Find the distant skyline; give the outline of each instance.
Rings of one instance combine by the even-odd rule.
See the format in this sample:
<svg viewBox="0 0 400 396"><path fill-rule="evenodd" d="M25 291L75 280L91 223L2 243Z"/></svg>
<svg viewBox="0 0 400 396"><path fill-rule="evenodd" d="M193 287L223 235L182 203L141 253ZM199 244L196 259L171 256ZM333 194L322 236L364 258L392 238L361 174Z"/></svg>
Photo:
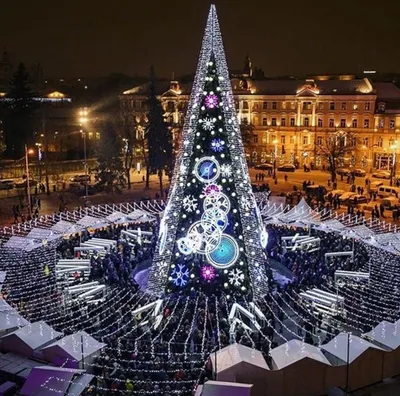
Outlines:
<svg viewBox="0 0 400 396"><path fill-rule="evenodd" d="M0 30L0 51L7 50L13 63L23 62L29 65L42 64L45 76L61 78L106 76L111 73L123 73L129 75L147 75L150 65L154 65L158 76L169 78L174 72L177 77L194 73L210 2L202 0L192 1L179 0L142 2L121 0L114 3L101 3L90 0L61 2L40 0L24 4L23 8L15 1L2 8ZM216 4L230 70L242 68L245 56L249 53L254 66L262 67L267 76L288 75L303 75L311 73L352 73L367 69L383 72L400 72L400 54L398 48L400 37L397 18L400 8L399 2L395 0L384 0L380 2L369 0L338 0L330 2L311 0L304 2L289 0L285 2L224 0L216 0Z"/></svg>

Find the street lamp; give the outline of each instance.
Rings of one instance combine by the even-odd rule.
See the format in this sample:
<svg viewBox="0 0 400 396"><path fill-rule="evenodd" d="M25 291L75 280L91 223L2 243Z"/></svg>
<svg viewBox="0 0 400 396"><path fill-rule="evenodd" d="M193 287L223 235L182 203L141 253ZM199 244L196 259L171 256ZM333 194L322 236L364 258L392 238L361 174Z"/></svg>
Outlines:
<svg viewBox="0 0 400 396"><path fill-rule="evenodd" d="M278 152L277 148L278 140L276 139L272 142L274 145L274 160L273 167L274 165L273 172L273 177L275 180L276 176L276 161Z"/></svg>
<svg viewBox="0 0 400 396"><path fill-rule="evenodd" d="M42 148L41 150L42 144L40 143L35 143L35 144L37 147L38 156L39 172L39 176L40 184L42 181L42 170L41 166L42 156Z"/></svg>
<svg viewBox="0 0 400 396"><path fill-rule="evenodd" d="M81 133L83 134L84 150L84 158L85 178L85 199L87 199L88 195L88 171L87 162L86 141L86 132L84 128L85 124L87 124L88 120L88 112L87 108L81 108L79 112L79 122L81 126Z"/></svg>
<svg viewBox="0 0 400 396"><path fill-rule="evenodd" d="M29 151L26 144L25 146L25 157L26 167L27 187L28 206L28 210L29 218L31 218L32 211L31 204L30 184L29 177L30 179L29 168L29 159L28 155L34 153L34 151L33 149L29 149Z"/></svg>

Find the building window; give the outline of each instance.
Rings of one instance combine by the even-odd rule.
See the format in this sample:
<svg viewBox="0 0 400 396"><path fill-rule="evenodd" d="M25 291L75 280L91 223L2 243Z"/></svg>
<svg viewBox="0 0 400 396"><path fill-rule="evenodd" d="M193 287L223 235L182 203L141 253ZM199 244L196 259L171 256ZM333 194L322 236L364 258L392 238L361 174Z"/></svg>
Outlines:
<svg viewBox="0 0 400 396"><path fill-rule="evenodd" d="M284 145L285 145L285 135L281 135L281 144Z"/></svg>
<svg viewBox="0 0 400 396"><path fill-rule="evenodd" d="M245 101L243 103L243 108L244 110L248 110L249 106L248 107L248 103L249 102Z"/></svg>
<svg viewBox="0 0 400 396"><path fill-rule="evenodd" d="M295 144L295 136L291 135L293 136L290 136L290 144Z"/></svg>
<svg viewBox="0 0 400 396"><path fill-rule="evenodd" d="M323 119L322 118L318 118L318 119L317 123L318 127L323 127Z"/></svg>
<svg viewBox="0 0 400 396"><path fill-rule="evenodd" d="M316 144L319 146L322 146L322 136L317 136L316 140Z"/></svg>
<svg viewBox="0 0 400 396"><path fill-rule="evenodd" d="M330 102L329 107L330 110L335 110L335 102Z"/></svg>
<svg viewBox="0 0 400 396"><path fill-rule="evenodd" d="M384 112L385 110L385 103L382 102L378 104L378 109L380 112Z"/></svg>
<svg viewBox="0 0 400 396"><path fill-rule="evenodd" d="M281 126L284 127L286 126L286 118L281 118Z"/></svg>
<svg viewBox="0 0 400 396"><path fill-rule="evenodd" d="M248 124L248 117L243 117L242 119L242 123L246 125Z"/></svg>
<svg viewBox="0 0 400 396"><path fill-rule="evenodd" d="M263 109L268 109L268 102L263 102Z"/></svg>
<svg viewBox="0 0 400 396"><path fill-rule="evenodd" d="M277 109L277 102L272 102L272 109L275 110Z"/></svg>
<svg viewBox="0 0 400 396"><path fill-rule="evenodd" d="M341 102L341 110L347 110L347 103L345 102Z"/></svg>
<svg viewBox="0 0 400 396"><path fill-rule="evenodd" d="M369 119L364 119L364 128L369 128L370 124Z"/></svg>
<svg viewBox="0 0 400 396"><path fill-rule="evenodd" d="M256 144L258 143L258 135L253 135L253 143Z"/></svg>
<svg viewBox="0 0 400 396"><path fill-rule="evenodd" d="M296 108L296 102L291 102L291 107L289 107L293 110L297 109Z"/></svg>
<svg viewBox="0 0 400 396"><path fill-rule="evenodd" d="M303 145L308 145L309 144L308 141L309 141L308 136L303 136Z"/></svg>
<svg viewBox="0 0 400 396"><path fill-rule="evenodd" d="M290 118L290 126L293 127L295 126L295 118Z"/></svg>
<svg viewBox="0 0 400 396"><path fill-rule="evenodd" d="M367 147L368 147L369 141L368 137L364 137L363 140L363 145Z"/></svg>
<svg viewBox="0 0 400 396"><path fill-rule="evenodd" d="M274 116L271 120L271 124L272 126L276 126L277 124L276 119Z"/></svg>
<svg viewBox="0 0 400 396"><path fill-rule="evenodd" d="M357 119L353 119L352 122L352 128L357 128L358 126L358 120Z"/></svg>
<svg viewBox="0 0 400 396"><path fill-rule="evenodd" d="M345 128L346 126L346 119L341 119L340 122L340 126L341 128Z"/></svg>
<svg viewBox="0 0 400 396"><path fill-rule="evenodd" d="M311 110L312 105L311 102L303 102L303 110Z"/></svg>
<svg viewBox="0 0 400 396"><path fill-rule="evenodd" d="M383 144L383 139L382 137L378 137L377 146L381 148L382 148Z"/></svg>
<svg viewBox="0 0 400 396"><path fill-rule="evenodd" d="M384 127L384 118L383 120L382 118L378 120L378 127L379 129L383 129Z"/></svg>
<svg viewBox="0 0 400 396"><path fill-rule="evenodd" d="M370 109L370 102L365 102L365 110L369 111Z"/></svg>
<svg viewBox="0 0 400 396"><path fill-rule="evenodd" d="M268 118L264 117L262 119L262 124L263 126L267 126L267 119Z"/></svg>
<svg viewBox="0 0 400 396"><path fill-rule="evenodd" d="M324 102L319 102L318 105L318 109L320 110L324 110Z"/></svg>
<svg viewBox="0 0 400 396"><path fill-rule="evenodd" d="M391 129L395 129L395 120L393 119L391 119L389 123L389 128Z"/></svg>
<svg viewBox="0 0 400 396"><path fill-rule="evenodd" d="M281 105L282 109L286 109L286 102L284 101L280 103L282 104Z"/></svg>
<svg viewBox="0 0 400 396"><path fill-rule="evenodd" d="M353 110L358 110L358 103L353 103Z"/></svg>
<svg viewBox="0 0 400 396"><path fill-rule="evenodd" d="M98 132L95 133L95 138L98 140L100 140L100 133Z"/></svg>
<svg viewBox="0 0 400 396"><path fill-rule="evenodd" d="M304 119L304 126L307 127L309 126L309 119L310 118L306 117Z"/></svg>
<svg viewBox="0 0 400 396"><path fill-rule="evenodd" d="M330 118L332 119L329 119L329 128L334 128L335 124L334 126L334 119Z"/></svg>
<svg viewBox="0 0 400 396"><path fill-rule="evenodd" d="M258 103L254 103L253 106L253 110L258 111Z"/></svg>

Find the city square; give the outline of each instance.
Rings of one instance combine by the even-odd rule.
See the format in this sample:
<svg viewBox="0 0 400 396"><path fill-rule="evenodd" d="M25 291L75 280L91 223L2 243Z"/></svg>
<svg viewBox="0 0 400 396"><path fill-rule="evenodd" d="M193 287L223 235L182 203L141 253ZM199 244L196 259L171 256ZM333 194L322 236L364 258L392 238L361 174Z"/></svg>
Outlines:
<svg viewBox="0 0 400 396"><path fill-rule="evenodd" d="M159 79L152 65L149 77L126 79L123 90L120 76L98 88L96 101L75 94L80 90L92 92L84 79L79 78L74 89L45 80L46 90L29 91L26 66L18 65L8 85L0 86L2 149L0 189L0 394L9 395L247 395L251 396L390 395L400 393L400 268L400 234L396 228L400 215L397 133L400 127L400 90L396 76L384 77L369 68L357 74L316 75L270 78L246 56L243 71L229 70L224 46L230 29L221 28L215 5L207 5L208 13L195 73L182 78ZM12 73L6 51L1 64L2 72ZM103 94L109 84L117 94Z"/></svg>

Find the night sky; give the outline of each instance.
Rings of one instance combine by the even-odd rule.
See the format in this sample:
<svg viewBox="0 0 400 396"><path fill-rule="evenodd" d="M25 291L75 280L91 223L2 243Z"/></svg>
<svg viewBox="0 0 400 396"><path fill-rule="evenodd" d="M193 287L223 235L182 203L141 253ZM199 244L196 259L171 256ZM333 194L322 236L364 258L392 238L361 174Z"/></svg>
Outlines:
<svg viewBox="0 0 400 396"><path fill-rule="evenodd" d="M121 72L130 75L144 75L148 73L149 65L154 64L158 75L168 77L174 72L177 76L194 72L210 2L202 0L130 0L104 1L78 0L56 1L38 0L29 2L8 2L1 10L0 37L0 50L7 48L14 63L22 61L28 64L42 63L46 77L92 77L108 75L113 72ZM215 0L217 7L230 69L241 69L246 53L250 54L253 64L262 67L268 76L283 75L299 75L309 73L330 73L353 72L362 69L375 69L379 71L400 72L400 31L398 17L400 10L400 1L396 0L302 0Z"/></svg>

